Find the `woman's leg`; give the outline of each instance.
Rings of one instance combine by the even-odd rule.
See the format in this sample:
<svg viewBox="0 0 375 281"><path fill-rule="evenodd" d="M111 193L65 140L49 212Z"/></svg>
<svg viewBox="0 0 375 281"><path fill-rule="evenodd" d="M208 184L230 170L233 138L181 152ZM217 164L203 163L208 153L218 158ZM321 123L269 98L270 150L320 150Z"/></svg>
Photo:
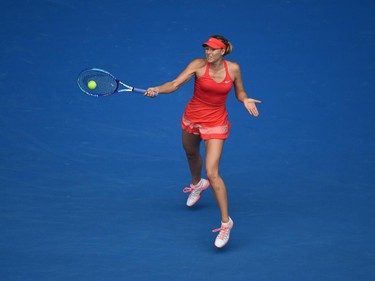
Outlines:
<svg viewBox="0 0 375 281"><path fill-rule="evenodd" d="M201 179L202 162L202 158L200 152L200 147L201 139L199 135L197 135L191 134L182 129L182 141L188 162L193 184L197 184Z"/></svg>
<svg viewBox="0 0 375 281"><path fill-rule="evenodd" d="M211 185L216 199L221 213L222 220L223 224L229 221L227 192L225 184L223 180L219 174L219 168L220 160L225 140L217 139L211 139L205 141L206 157L206 173Z"/></svg>

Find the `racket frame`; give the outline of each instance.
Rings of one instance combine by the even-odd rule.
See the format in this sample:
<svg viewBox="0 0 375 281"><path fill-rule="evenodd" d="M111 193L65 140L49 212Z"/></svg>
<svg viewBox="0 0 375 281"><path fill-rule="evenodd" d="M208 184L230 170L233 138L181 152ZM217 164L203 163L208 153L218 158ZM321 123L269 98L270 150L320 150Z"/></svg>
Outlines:
<svg viewBox="0 0 375 281"><path fill-rule="evenodd" d="M145 94L147 90L130 86L121 81L112 75L112 74L105 70L98 68L90 68L82 71L78 76L77 82L79 87L82 91L88 95L97 97L102 96L107 96L111 95L115 93L124 92L133 92L143 94ZM101 94L94 94L87 91L80 86L79 79L81 76L81 74L89 70L91 70L101 72L111 76L116 83L116 89L113 91L109 93ZM125 88L121 89L120 90L120 85Z"/></svg>

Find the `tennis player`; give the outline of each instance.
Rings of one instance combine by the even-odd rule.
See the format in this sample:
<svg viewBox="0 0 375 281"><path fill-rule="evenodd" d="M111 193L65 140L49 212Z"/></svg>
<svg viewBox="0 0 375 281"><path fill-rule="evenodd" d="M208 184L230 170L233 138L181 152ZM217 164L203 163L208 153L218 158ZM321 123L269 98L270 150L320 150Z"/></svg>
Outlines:
<svg viewBox="0 0 375 281"><path fill-rule="evenodd" d="M236 63L224 59L224 57L232 52L232 44L224 37L220 35L213 35L202 45L205 49L205 58L194 59L176 79L156 87L148 88L145 95L149 97L155 97L159 94L168 94L174 92L193 77L195 77L194 92L193 96L187 105L181 120L182 132L182 142L187 158L193 183L182 191L189 194L186 205L190 207L197 203L202 193L211 185L221 213L221 227L212 231L219 232L215 240L215 246L221 248L225 246L229 240L231 231L234 223L229 215L227 193L226 186L219 173L219 164L225 140L228 138L231 125L228 119L228 114L226 108L226 101L229 93L234 85L236 98L241 102L249 113L255 117L259 115L256 104L261 103L261 101L250 98L246 94L241 76L240 66ZM205 154L205 167L208 180L201 177L202 167L202 157L200 153L201 140L204 140Z"/></svg>

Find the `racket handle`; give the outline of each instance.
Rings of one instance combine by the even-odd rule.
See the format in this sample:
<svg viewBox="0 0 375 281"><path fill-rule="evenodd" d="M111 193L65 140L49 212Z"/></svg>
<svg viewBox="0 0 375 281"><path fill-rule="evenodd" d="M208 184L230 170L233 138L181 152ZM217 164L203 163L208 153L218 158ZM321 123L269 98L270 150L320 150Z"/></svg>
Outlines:
<svg viewBox="0 0 375 281"><path fill-rule="evenodd" d="M139 93L143 94L148 90L137 88L136 88L134 86L133 91Z"/></svg>

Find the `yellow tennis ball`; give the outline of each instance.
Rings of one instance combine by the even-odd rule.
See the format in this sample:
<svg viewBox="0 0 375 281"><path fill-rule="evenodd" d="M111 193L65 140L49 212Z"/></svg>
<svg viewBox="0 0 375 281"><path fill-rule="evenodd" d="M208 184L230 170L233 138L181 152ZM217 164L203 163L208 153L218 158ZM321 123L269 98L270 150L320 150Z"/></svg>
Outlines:
<svg viewBox="0 0 375 281"><path fill-rule="evenodd" d="M96 82L94 80L90 80L88 83L88 88L91 89L95 89L97 86Z"/></svg>

